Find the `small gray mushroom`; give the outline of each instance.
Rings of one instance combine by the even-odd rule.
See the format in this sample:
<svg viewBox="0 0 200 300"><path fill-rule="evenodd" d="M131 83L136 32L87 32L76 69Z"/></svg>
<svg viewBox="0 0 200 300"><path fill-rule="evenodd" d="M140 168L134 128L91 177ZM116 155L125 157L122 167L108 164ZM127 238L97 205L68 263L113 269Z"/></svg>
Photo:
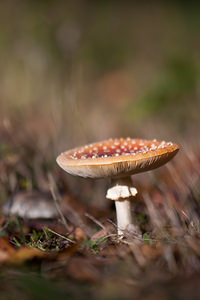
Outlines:
<svg viewBox="0 0 200 300"><path fill-rule="evenodd" d="M3 207L3 213L8 216L11 216L16 215L24 219L53 219L58 218L59 215L53 199L47 195L35 191L31 191L29 192L21 192L13 196L13 197L10 201L6 202L4 206Z"/></svg>

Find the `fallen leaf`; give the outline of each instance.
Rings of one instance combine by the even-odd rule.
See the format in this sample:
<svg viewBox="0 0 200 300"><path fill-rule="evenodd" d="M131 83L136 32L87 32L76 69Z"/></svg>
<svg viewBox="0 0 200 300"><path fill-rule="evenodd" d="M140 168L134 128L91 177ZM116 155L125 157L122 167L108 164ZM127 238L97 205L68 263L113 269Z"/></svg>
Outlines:
<svg viewBox="0 0 200 300"><path fill-rule="evenodd" d="M108 234L107 230L103 229L99 231L92 235L91 239L89 240L94 241L95 241L107 235L108 235Z"/></svg>
<svg viewBox="0 0 200 300"><path fill-rule="evenodd" d="M87 236L85 232L79 227L78 226L75 230L74 235L75 235L75 239L78 241L85 240L87 239Z"/></svg>
<svg viewBox="0 0 200 300"><path fill-rule="evenodd" d="M7 261L10 264L18 265L22 264L27 261L31 260L35 258L42 258L48 255L47 253L35 248L23 247L22 247L13 254Z"/></svg>
<svg viewBox="0 0 200 300"><path fill-rule="evenodd" d="M76 253L77 253L78 250L80 246L80 243L75 243L77 244L73 244L67 248L62 251L58 253L57 258L58 261L63 261L64 259L64 261L68 259L68 258L72 256Z"/></svg>
<svg viewBox="0 0 200 300"><path fill-rule="evenodd" d="M0 263L7 261L16 251L10 244L9 242L9 238L7 236L0 239Z"/></svg>
<svg viewBox="0 0 200 300"><path fill-rule="evenodd" d="M141 247L141 251L144 256L145 257L151 260L154 260L155 259L162 254L162 249L160 245L156 246L158 247L153 247L147 244L143 244Z"/></svg>
<svg viewBox="0 0 200 300"><path fill-rule="evenodd" d="M107 245L102 249L100 249L99 254L100 256L105 257L109 259L112 259L112 262L114 258L115 262L118 258L118 253L120 252L120 248L119 250L116 246L112 245ZM119 244L118 246L120 246Z"/></svg>

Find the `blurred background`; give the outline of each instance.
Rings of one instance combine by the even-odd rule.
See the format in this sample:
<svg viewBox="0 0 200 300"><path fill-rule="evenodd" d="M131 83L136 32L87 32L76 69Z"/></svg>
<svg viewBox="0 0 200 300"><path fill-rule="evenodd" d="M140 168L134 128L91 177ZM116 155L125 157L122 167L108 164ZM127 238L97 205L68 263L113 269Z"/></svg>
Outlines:
<svg viewBox="0 0 200 300"><path fill-rule="evenodd" d="M54 159L60 152L86 143L98 141L112 137L125 137L154 138L175 141L185 146L199 144L200 112L200 71L199 4L185 1L92 1L16 0L0 1L0 137L1 141L0 150L3 160L7 159L6 167L1 161L1 199L14 191L34 186L42 189L42 175L46 181L46 171L59 172ZM93 184L64 174L71 190L82 195L82 190ZM96 189L100 191L94 200L97 204L106 191L101 189L101 183L96 183ZM83 194L90 199L90 189ZM80 190L76 191L78 182ZM59 185L59 175L56 179Z"/></svg>
<svg viewBox="0 0 200 300"><path fill-rule="evenodd" d="M1 269L0 276L1 296L5 299L43 299L72 299L93 299L143 299L171 299L197 299L199 286L200 254L200 143L199 139L200 119L200 2L179 0L169 1L142 1L26 0L1 0L0 5L0 261ZM110 239L97 243L97 236L92 240L102 227L87 217L85 211L109 228L116 222L114 203L105 199L106 191L109 183L105 180L94 180L78 178L69 175L56 165L56 157L62 152L73 147L110 138L129 136L133 138L158 139L180 143L180 151L173 161L157 170L133 176L134 185L138 190L138 196L132 208L137 223L142 231L143 237L141 241L134 236L129 246ZM8 212L13 203L23 210L30 212L39 207L39 214L43 211L39 205L43 201L53 203L49 182L58 188L64 214L68 223L67 236L77 242L74 248L60 236L48 235L41 220L21 223L14 215L13 219L3 217L2 208L6 202ZM14 263L20 264L20 257L14 254L22 253L22 264L27 258L34 261L13 270L6 268L5 262L14 257ZM47 227L53 226L54 233L66 234L66 228L59 218L47 223ZM50 261L34 254L37 247L44 256L53 250L59 255ZM25 289L31 298L22 295ZM116 233L116 226L110 231ZM32 257L26 256L32 250Z"/></svg>

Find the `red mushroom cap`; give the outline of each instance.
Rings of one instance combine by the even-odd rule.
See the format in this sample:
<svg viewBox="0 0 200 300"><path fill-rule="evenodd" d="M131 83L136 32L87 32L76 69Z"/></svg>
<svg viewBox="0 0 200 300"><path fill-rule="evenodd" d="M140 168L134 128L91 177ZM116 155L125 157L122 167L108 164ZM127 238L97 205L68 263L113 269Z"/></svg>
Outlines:
<svg viewBox="0 0 200 300"><path fill-rule="evenodd" d="M152 140L148 140L125 138L127 139L122 138L118 139L111 139L75 148L59 155L56 162L67 172L73 175L93 178L116 177L121 177L154 169L164 164L174 157L179 150L179 146L171 142Z"/></svg>

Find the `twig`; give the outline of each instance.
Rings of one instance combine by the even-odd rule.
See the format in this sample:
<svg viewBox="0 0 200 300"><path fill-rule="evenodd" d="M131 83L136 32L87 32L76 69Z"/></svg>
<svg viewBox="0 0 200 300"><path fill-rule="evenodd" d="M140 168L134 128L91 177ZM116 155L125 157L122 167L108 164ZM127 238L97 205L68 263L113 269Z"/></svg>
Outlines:
<svg viewBox="0 0 200 300"><path fill-rule="evenodd" d="M49 181L49 185L52 196L53 197L56 208L60 215L62 221L68 232L69 230L69 225L68 225L66 220L62 212L58 203L58 200L56 196L54 186L55 188L55 183L51 174L48 174Z"/></svg>
<svg viewBox="0 0 200 300"><path fill-rule="evenodd" d="M9 221L7 221L0 229L0 233L5 230L8 225L9 225Z"/></svg>
<svg viewBox="0 0 200 300"><path fill-rule="evenodd" d="M58 233L49 228L47 228L47 230L56 235L62 238L63 239L64 239L74 244L76 243L76 242Z"/></svg>
<svg viewBox="0 0 200 300"><path fill-rule="evenodd" d="M112 220L108 219L107 220L108 222L112 224L116 229L117 227L116 222L115 224Z"/></svg>
<svg viewBox="0 0 200 300"><path fill-rule="evenodd" d="M85 213L86 218L87 217L100 227L104 230L106 230L105 226L91 215L87 213Z"/></svg>
<svg viewBox="0 0 200 300"><path fill-rule="evenodd" d="M115 237L117 237L117 234L116 234L112 233L114 234L109 234L104 236L104 238Z"/></svg>

